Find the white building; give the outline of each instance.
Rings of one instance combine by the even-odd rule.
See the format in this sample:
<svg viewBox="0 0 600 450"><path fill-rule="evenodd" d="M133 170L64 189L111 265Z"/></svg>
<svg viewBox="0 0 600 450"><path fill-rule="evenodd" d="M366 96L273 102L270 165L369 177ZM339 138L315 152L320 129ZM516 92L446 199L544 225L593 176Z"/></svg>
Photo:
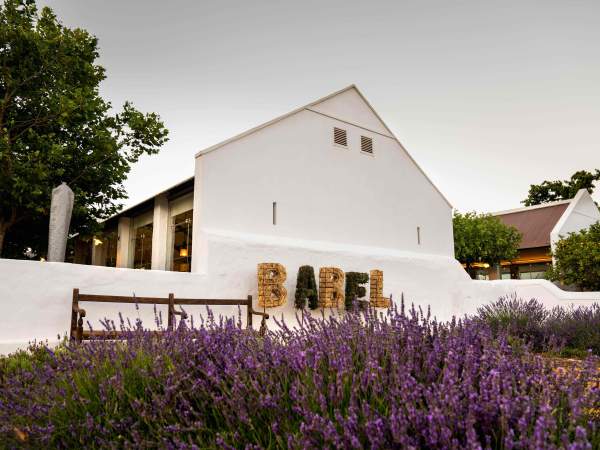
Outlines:
<svg viewBox="0 0 600 450"><path fill-rule="evenodd" d="M206 273L222 252L221 245L254 245L328 249L335 253L350 248L369 248L371 253L398 251L453 257L452 207L421 169L355 86L350 86L197 153L195 159L195 176L107 221L106 235L95 240L92 262L97 265ZM256 267L253 261L248 263L250 272ZM270 254L265 250L263 258L267 260Z"/></svg>
<svg viewBox="0 0 600 450"><path fill-rule="evenodd" d="M506 225L516 227L522 236L517 257L510 261L502 261L499 267L482 270L478 276L485 279L527 279L544 278L546 272L552 264L552 254L555 250L556 243L570 233L578 232L589 227L600 220L600 212L589 192L585 189L580 189L572 199L558 201L532 206L491 213Z"/></svg>
<svg viewBox="0 0 600 450"><path fill-rule="evenodd" d="M525 299L538 298L548 306L575 304L588 305L600 299L600 292L564 292L545 279L473 281L453 256L452 208L353 85L196 154L195 176L107 220L104 234L95 239L92 255L95 266L0 259L0 296L3 300L0 318L0 354L27 346L29 340L54 340L70 328L72 288L91 294L167 297L172 292L176 298L244 298L257 295L256 263L277 262L286 266L288 302L268 312L291 325L295 324L294 292L298 267L307 263L315 268L334 266L346 271L384 270L384 294L427 308L442 320L475 312L476 307L515 293ZM88 303L86 317L95 328L102 328L98 321L109 317L117 323L120 314L153 328L155 317L152 305ZM573 212L555 228L559 234L577 229L594 211L583 193L566 208ZM215 316L236 316L237 308L229 306L212 307ZM207 311L204 307L190 307L185 310L196 318Z"/></svg>

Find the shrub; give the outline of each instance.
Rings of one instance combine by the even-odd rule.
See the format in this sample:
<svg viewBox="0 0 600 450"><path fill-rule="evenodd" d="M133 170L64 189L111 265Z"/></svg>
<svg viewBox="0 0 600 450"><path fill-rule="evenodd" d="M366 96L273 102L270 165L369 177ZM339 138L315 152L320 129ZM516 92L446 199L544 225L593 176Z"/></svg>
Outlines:
<svg viewBox="0 0 600 450"><path fill-rule="evenodd" d="M315 278L314 267L306 265L300 267L298 272L295 295L295 307L299 309L305 308L308 301L308 308L315 310L318 306L318 291Z"/></svg>
<svg viewBox="0 0 600 450"><path fill-rule="evenodd" d="M600 291L600 221L590 226L588 230L582 230L577 233L571 233L566 237L558 241L555 247L553 255L555 262L554 266L548 271L547 275L549 279L569 285L574 284L583 290L596 291Z"/></svg>
<svg viewBox="0 0 600 450"><path fill-rule="evenodd" d="M8 356L0 357L0 383L8 381L13 374L17 374L24 370L34 370L34 368L43 366L52 359L52 355L61 350L59 347L50 352L45 344L38 343L33 343L28 346L27 350L19 350Z"/></svg>
<svg viewBox="0 0 600 450"><path fill-rule="evenodd" d="M600 430L587 413L600 399L600 390L588 386L595 362L590 358L588 368L578 374L554 372L540 357L514 351L504 338L494 339L490 328L480 321L468 320L439 323L413 310L406 316L393 308L380 317L369 311L317 320L309 316L298 326L289 329L285 324L261 337L240 327L240 321L207 319L200 328L183 327L158 337L139 330L131 333L127 342L100 341L69 347L32 366L13 368L9 381L0 385L0 440L6 447L77 448L385 448L591 448L600 445Z"/></svg>
<svg viewBox="0 0 600 450"><path fill-rule="evenodd" d="M353 306L357 299L364 297L366 294L366 289L363 285L369 282L369 276L367 273L353 272L346 272L345 276L346 280L345 289L345 306L346 310L352 309Z"/></svg>
<svg viewBox="0 0 600 450"><path fill-rule="evenodd" d="M566 308L556 307L550 311L544 325L545 333L554 339L559 346L560 352L566 356L582 356L591 350L595 355L600 355L600 304L594 304L590 306L583 306Z"/></svg>
<svg viewBox="0 0 600 450"><path fill-rule="evenodd" d="M543 352L559 352L566 356L585 356L589 350L600 356L600 305L583 306L564 308L559 306L547 310L542 303L535 299L527 301L513 297L504 297L493 303L482 307L478 309L477 319L487 323L495 335L505 333L511 337L521 340L531 346L534 351Z"/></svg>
<svg viewBox="0 0 600 450"><path fill-rule="evenodd" d="M502 333L506 333L510 336L522 339L533 345L533 349L540 352L546 345L546 337L543 328L543 324L548 314L542 303L534 299L528 301L524 301L513 296L506 296L491 304L478 308L478 317L489 325L495 335Z"/></svg>

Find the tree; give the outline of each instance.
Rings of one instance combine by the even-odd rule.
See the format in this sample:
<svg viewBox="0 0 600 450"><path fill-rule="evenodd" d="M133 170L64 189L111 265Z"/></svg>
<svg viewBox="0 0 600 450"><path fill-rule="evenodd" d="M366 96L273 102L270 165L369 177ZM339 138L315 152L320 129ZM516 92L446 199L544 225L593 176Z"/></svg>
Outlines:
<svg viewBox="0 0 600 450"><path fill-rule="evenodd" d="M521 202L526 206L531 206L554 201L572 199L580 189L587 189L591 195L595 187L594 181L600 181L600 170L596 169L594 173L583 170L575 172L569 180L544 181L538 185L530 185L527 198Z"/></svg>
<svg viewBox="0 0 600 450"><path fill-rule="evenodd" d="M462 214L455 211L453 221L455 255L456 259L466 265L467 272L474 278L473 263L479 262L494 265L503 260L510 260L517 256L518 247L522 237L519 231L514 227L505 225L497 218L488 214L479 214L472 212Z"/></svg>
<svg viewBox="0 0 600 450"><path fill-rule="evenodd" d="M568 285L577 285L581 290L600 291L600 221L585 229L575 233L570 233L565 237L558 241L553 252L554 264L547 274L548 278L554 281L559 281Z"/></svg>
<svg viewBox="0 0 600 450"><path fill-rule="evenodd" d="M122 185L131 167L142 154L155 154L166 141L168 132L156 113L142 114L127 101L120 112L112 114L112 105L99 95L99 84L105 77L105 70L95 62L99 55L97 39L81 29L70 29L62 25L50 8L37 9L34 0L6 0L0 7L0 256L6 246L17 257L22 257L24 247L31 247L42 254L45 249L51 190L62 182L68 183L76 195L70 233L90 234L97 229L99 220L116 213L119 207L114 202L127 197Z"/></svg>

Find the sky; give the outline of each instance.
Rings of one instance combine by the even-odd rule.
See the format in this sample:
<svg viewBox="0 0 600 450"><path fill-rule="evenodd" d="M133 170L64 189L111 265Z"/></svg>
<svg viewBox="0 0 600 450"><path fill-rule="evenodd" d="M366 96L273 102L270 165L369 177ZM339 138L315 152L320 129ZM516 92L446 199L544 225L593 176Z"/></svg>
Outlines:
<svg viewBox="0 0 600 450"><path fill-rule="evenodd" d="M100 62L108 74L100 93L117 108L129 99L140 110L158 112L170 131L170 140L157 155L143 157L133 168L125 186L130 196L125 205L132 205L193 175L194 154L198 151L351 84L356 84L396 136L454 207L462 211L495 211L519 207L530 186L546 179L567 179L576 170L600 168L600 1L428 1L268 1L44 0L37 4L50 6L66 26L84 28L99 38ZM600 186L594 198L600 202Z"/></svg>

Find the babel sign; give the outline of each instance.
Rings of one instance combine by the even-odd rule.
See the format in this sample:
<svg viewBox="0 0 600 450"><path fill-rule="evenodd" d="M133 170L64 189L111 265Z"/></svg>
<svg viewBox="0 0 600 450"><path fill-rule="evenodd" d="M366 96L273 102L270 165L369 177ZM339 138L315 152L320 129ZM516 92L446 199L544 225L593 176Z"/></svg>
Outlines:
<svg viewBox="0 0 600 450"><path fill-rule="evenodd" d="M259 306L266 308L282 306L287 302L287 291L284 285L287 278L286 268L280 263L260 263L257 267ZM345 301L345 271L335 267L323 267L319 269L318 304L319 308L343 308ZM383 296L383 271L375 269L370 271L370 305L379 308L389 308L391 304L391 299Z"/></svg>

